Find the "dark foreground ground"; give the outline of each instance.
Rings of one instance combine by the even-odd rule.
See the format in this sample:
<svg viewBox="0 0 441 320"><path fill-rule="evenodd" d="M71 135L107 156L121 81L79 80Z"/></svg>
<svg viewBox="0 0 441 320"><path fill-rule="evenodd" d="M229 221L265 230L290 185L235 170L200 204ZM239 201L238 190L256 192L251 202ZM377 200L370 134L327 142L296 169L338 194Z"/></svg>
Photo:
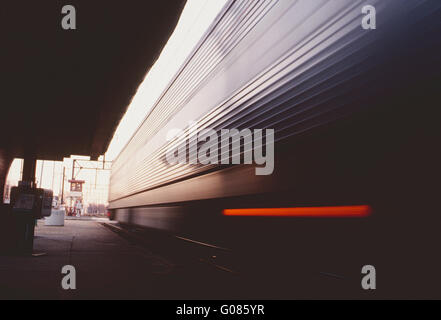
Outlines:
<svg viewBox="0 0 441 320"><path fill-rule="evenodd" d="M314 251L302 254L300 248L291 242L284 248L259 244L252 252L244 250L238 252L191 241L151 230L125 226L101 218L67 219L64 227L44 226L44 221L39 221L36 230L34 254L29 256L0 255L0 299L217 299L300 299L319 298L334 299L347 298L352 299L409 298L436 297L435 291L439 289L436 277L430 284L424 282L421 274L416 274L403 283L391 279L387 265L379 264L377 290L362 290L360 268L362 261L377 261L370 259L357 259L354 252L346 248L347 259L337 259L330 248L328 255ZM73 265L76 271L76 290L64 290L61 285L64 275L61 268L66 265ZM406 284L419 279L423 292L407 289Z"/></svg>
<svg viewBox="0 0 441 320"><path fill-rule="evenodd" d="M201 268L178 265L126 239L104 227L99 220L67 220L65 227L44 226L43 221L39 221L36 233L33 256L0 256L0 298L5 299L94 299L161 298L194 297L193 293L198 292L200 298L210 296L209 291L213 292L210 283L204 278L209 276L211 280L224 276L221 272L201 264ZM61 271L64 265L73 265L76 270L76 290L63 290L61 284L64 275Z"/></svg>

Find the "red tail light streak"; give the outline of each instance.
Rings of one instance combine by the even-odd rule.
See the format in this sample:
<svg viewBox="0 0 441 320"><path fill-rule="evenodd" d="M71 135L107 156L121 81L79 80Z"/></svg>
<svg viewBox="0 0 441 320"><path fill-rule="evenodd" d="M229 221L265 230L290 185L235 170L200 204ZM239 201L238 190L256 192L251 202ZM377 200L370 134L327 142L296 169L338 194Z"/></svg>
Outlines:
<svg viewBox="0 0 441 320"><path fill-rule="evenodd" d="M223 209L223 215L230 216L262 216L285 217L357 217L365 217L369 216L372 210L369 205L358 205L354 206L337 206L315 207L301 207L279 208L257 208Z"/></svg>

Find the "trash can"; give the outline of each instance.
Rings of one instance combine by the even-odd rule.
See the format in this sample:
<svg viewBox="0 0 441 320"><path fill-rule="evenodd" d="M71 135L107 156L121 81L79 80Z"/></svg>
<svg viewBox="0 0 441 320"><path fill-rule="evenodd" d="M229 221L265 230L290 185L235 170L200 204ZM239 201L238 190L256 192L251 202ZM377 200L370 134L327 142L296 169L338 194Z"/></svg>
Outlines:
<svg viewBox="0 0 441 320"><path fill-rule="evenodd" d="M65 217L65 213L64 209L56 210L57 209L52 209L51 211L51 215L45 218L44 225L47 226L64 226Z"/></svg>

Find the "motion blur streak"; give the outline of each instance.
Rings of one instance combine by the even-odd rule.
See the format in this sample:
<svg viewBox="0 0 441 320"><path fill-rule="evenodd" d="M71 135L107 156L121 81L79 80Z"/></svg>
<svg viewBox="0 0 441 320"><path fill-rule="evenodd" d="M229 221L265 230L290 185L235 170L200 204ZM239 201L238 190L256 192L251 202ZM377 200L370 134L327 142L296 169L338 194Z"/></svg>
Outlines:
<svg viewBox="0 0 441 320"><path fill-rule="evenodd" d="M367 205L361 205L357 206L340 206L318 207L305 207L283 208L258 208L236 209L224 209L222 214L229 216L285 216L308 217L365 217L371 214L371 207Z"/></svg>

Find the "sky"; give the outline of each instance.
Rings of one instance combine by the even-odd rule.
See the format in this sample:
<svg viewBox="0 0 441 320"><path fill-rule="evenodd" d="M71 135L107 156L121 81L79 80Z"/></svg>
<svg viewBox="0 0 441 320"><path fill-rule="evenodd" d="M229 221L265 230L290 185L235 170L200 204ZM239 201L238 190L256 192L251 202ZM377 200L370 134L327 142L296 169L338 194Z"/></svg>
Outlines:
<svg viewBox="0 0 441 320"><path fill-rule="evenodd" d="M37 187L52 190L54 195L61 196L63 173L63 168L65 168L64 191L64 197L68 196L70 187L68 182L72 175L73 159L76 159L74 178L78 180L84 180L83 193L84 204L86 205L90 203L107 204L109 179L110 177L110 163L106 163L103 169L102 157L97 161L90 161L90 157L84 156L71 156L70 158L66 158L62 161L49 161L37 160L35 180ZM7 186L16 186L21 179L22 161L24 160L16 158L12 163L7 178Z"/></svg>
<svg viewBox="0 0 441 320"><path fill-rule="evenodd" d="M228 0L188 0L175 29L162 51L160 56L145 77L128 107L127 111L119 124L111 141L108 149L106 153L106 161L113 161L122 149L130 139L135 131L145 118L147 114L166 87L218 14L222 9Z"/></svg>

